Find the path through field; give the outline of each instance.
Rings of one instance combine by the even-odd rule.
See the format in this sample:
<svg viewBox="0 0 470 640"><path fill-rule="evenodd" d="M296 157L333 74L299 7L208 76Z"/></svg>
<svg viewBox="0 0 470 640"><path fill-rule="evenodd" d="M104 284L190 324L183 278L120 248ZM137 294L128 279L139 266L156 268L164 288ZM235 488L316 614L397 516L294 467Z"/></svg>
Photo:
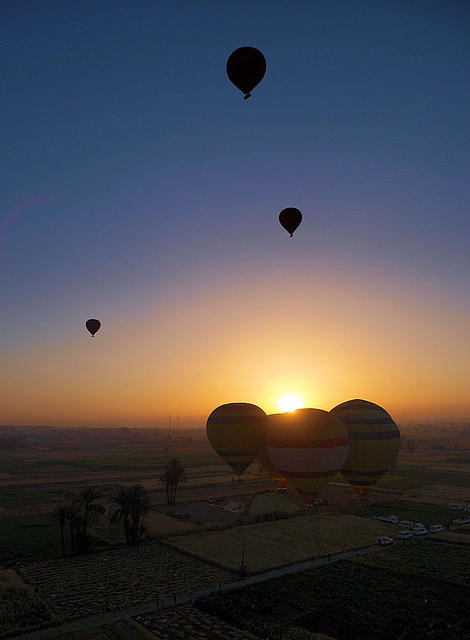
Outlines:
<svg viewBox="0 0 470 640"><path fill-rule="evenodd" d="M110 624L129 617L143 616L148 615L154 620L153 625L158 623L157 618L153 618L155 614L155 598L152 602L147 602L120 610L83 618L74 622L17 636L14 640L40 640L57 637L75 631L95 628L106 624ZM276 569L242 579L227 581L223 581L222 587L223 591L239 588L282 576L299 572L330 563L359 554L378 551L378 547L374 545L358 550L344 552L332 555L330 560L326 558L319 558ZM195 598L217 592L217 577L210 587L195 590L193 586ZM190 597L187 590L176 593L176 606L189 603ZM162 609L175 607L175 598L173 594L171 597L166 597L159 607Z"/></svg>

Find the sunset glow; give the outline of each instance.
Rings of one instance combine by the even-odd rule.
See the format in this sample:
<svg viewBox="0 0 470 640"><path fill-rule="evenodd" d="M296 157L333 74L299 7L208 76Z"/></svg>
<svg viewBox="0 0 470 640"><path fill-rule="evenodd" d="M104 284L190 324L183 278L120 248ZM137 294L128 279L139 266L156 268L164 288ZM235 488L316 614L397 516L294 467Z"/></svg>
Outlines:
<svg viewBox="0 0 470 640"><path fill-rule="evenodd" d="M288 393L283 395L278 399L277 403L280 410L284 412L291 411L295 410L303 406L303 401L301 397L292 393Z"/></svg>

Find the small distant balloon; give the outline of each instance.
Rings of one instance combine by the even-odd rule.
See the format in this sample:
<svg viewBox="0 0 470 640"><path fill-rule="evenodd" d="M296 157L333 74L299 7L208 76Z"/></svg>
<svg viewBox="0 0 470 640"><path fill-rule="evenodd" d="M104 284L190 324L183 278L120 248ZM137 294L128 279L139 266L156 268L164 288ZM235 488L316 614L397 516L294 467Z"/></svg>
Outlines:
<svg viewBox="0 0 470 640"><path fill-rule="evenodd" d="M296 208L290 207L282 210L279 215L279 221L281 225L290 235L290 237L293 237L293 234L298 227L302 221L302 213Z"/></svg>
<svg viewBox="0 0 470 640"><path fill-rule="evenodd" d="M92 336L93 337L98 330L99 330L101 326L101 322L99 320L95 319L88 319L86 322L86 327Z"/></svg>
<svg viewBox="0 0 470 640"><path fill-rule="evenodd" d="M228 57L226 68L227 74L231 82L240 90L245 94L244 99L249 98L253 89L260 83L264 76L266 71L266 61L264 56L257 48L246 46L237 49Z"/></svg>

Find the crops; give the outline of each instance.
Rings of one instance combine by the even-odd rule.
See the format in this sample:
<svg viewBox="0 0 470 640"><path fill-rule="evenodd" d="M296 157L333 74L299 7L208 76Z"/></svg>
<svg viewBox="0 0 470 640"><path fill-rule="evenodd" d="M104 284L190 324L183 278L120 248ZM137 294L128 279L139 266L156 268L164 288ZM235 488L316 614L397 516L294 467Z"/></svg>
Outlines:
<svg viewBox="0 0 470 640"><path fill-rule="evenodd" d="M47 606L35 593L29 586L24 584L17 574L10 570L0 571L0 638L5 638L11 635L20 633L50 625L54 622L54 617Z"/></svg>
<svg viewBox="0 0 470 640"><path fill-rule="evenodd" d="M428 638L439 640L462 640L469 637L468 589L456 583L419 573L416 566L406 572L401 570L406 564L405 558L399 568L395 568L395 550L391 551L389 563L393 568L360 561L344 560L301 573L225 593L213 595L197 601L197 606L210 613L250 631L264 633L274 640L280 638L278 630L283 628L283 638L288 637L289 628L295 627L348 640L389 640L396 637L405 640ZM427 549L428 557L441 552L432 545ZM386 558L389 550L377 551L377 558ZM416 549L422 545L409 545Z"/></svg>
<svg viewBox="0 0 470 640"><path fill-rule="evenodd" d="M396 499L366 506L361 508L355 512L359 515L367 516L390 515L396 515L400 520L407 519L416 522L421 522L427 525L438 523L446 525L453 518L458 517L445 506L428 503L422 503L408 500ZM393 527L388 529L393 531Z"/></svg>
<svg viewBox="0 0 470 640"><path fill-rule="evenodd" d="M226 571L182 554L177 553L161 544L149 542L141 545L115 549L83 557L61 558L29 564L22 567L22 572L28 582L39 588L41 594L60 618L66 620L89 616L109 610L118 610L140 603L155 602L157 597L166 597L192 589L213 586L219 581L233 580L234 576Z"/></svg>
<svg viewBox="0 0 470 640"><path fill-rule="evenodd" d="M210 615L199 609L190 605L181 605L156 614L142 616L139 621L147 629L154 633L156 640L259 640L258 636L254 636L250 633Z"/></svg>
<svg viewBox="0 0 470 640"><path fill-rule="evenodd" d="M456 584L460 584L470 588L470 554L455 545L451 545L429 539L395 545L384 553L380 551L363 555L357 555L350 561L364 565L393 569L409 574L419 574L433 579L437 579Z"/></svg>
<svg viewBox="0 0 470 640"><path fill-rule="evenodd" d="M193 534L169 540L174 547L233 570L239 570L243 552L245 569L249 572L257 572L349 549L362 547L375 544L377 535L382 535L388 529L379 521L348 515L322 515L316 516L297 517L273 522L267 522L231 529Z"/></svg>

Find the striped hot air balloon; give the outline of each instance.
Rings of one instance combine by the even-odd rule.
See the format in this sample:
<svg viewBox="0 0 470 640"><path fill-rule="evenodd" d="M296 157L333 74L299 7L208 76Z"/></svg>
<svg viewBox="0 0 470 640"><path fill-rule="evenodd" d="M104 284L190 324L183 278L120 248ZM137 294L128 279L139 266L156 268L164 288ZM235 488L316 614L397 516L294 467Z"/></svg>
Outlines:
<svg viewBox="0 0 470 640"><path fill-rule="evenodd" d="M330 413L319 409L305 408L294 411L270 416L268 422L268 429L266 437L267 451L272 463L295 489L309 500L317 495L328 484L328 479L336 475L343 465L349 450L349 440L347 431L343 424Z"/></svg>
<svg viewBox="0 0 470 640"><path fill-rule="evenodd" d="M247 403L230 403L219 406L211 413L207 420L206 428L208 439L215 450L233 470L236 475L241 476L250 464L257 456L265 444L265 436L267 424L267 415L262 409L255 405Z"/></svg>
<svg viewBox="0 0 470 640"><path fill-rule="evenodd" d="M355 399L343 403L333 408L330 413L336 416L345 426L349 432L350 442L350 451L341 471L343 475L359 495L365 496L369 488L394 465L400 446L400 432L398 427L386 410L374 403L359 399Z"/></svg>
<svg viewBox="0 0 470 640"><path fill-rule="evenodd" d="M287 480L281 473L272 463L269 457L266 447L264 447L261 452L258 456L257 459L266 472L269 474L272 479L277 485L279 489L285 489L287 486ZM268 425L269 421L270 416L268 416Z"/></svg>

